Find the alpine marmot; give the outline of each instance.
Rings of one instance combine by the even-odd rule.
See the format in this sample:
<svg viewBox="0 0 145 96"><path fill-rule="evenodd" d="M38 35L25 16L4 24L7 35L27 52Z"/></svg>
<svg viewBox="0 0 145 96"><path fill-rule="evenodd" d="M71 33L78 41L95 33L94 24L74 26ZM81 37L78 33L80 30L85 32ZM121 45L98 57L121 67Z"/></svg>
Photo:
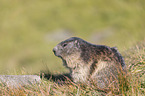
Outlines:
<svg viewBox="0 0 145 96"><path fill-rule="evenodd" d="M99 88L106 88L115 84L118 82L119 73L123 72L126 73L126 66L123 58L119 52L118 52L116 47L110 47L103 45L95 45L88 42L84 40L77 37L72 37L68 39L64 41L63 41L56 46L53 50L54 54L62 59L64 66L66 66L70 71L70 75L73 81L74 82L76 83L89 84L91 80L92 81L95 82L96 86Z"/></svg>

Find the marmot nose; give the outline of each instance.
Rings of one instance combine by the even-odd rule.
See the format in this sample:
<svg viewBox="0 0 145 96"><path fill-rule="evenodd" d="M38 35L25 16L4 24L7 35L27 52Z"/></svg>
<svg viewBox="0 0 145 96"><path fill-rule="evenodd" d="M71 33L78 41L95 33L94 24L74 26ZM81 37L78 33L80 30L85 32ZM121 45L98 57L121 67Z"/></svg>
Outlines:
<svg viewBox="0 0 145 96"><path fill-rule="evenodd" d="M55 46L53 49L54 54L56 55L57 48Z"/></svg>

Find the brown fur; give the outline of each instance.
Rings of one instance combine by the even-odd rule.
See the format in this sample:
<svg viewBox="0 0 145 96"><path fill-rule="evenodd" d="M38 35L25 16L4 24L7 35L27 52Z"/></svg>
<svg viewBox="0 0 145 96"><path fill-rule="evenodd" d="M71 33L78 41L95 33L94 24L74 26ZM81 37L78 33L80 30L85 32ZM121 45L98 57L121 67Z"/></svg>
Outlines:
<svg viewBox="0 0 145 96"><path fill-rule="evenodd" d="M70 69L70 75L73 81L77 83L81 83L85 84L89 82L90 85L93 82L97 87L102 89L107 88L111 86L117 86L116 84L118 81L118 74L122 73L120 72L126 73L126 66L124 62L124 60L120 53L116 50L118 49L114 47L111 48L107 46L103 45L95 45L81 39L77 37L72 37L58 44L53 50L54 54L62 59L65 66Z"/></svg>

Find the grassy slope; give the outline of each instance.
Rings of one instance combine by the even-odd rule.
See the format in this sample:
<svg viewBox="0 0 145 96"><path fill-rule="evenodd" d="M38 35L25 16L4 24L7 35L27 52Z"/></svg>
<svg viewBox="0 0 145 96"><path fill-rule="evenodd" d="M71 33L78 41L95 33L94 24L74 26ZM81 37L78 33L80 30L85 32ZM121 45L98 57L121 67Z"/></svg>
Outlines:
<svg viewBox="0 0 145 96"><path fill-rule="evenodd" d="M98 92L95 86L91 86L91 87L88 86L86 87L74 84L75 83L72 83L68 85L64 85L62 86L55 83L51 82L47 80L43 80L41 84L42 85L37 86L27 87L25 87L21 89L13 89L15 90L5 87L0 87L1 88L0 93L2 95L19 95L17 96L24 95L42 95L47 96L45 95L56 96L74 96L78 95L79 96L87 96L85 95L92 96L97 96L102 94L106 95L107 94L100 92ZM134 47L131 49L123 52L124 57L125 55L125 60L127 65L128 75L128 80L129 84L128 91L126 91L120 90L120 93L118 95L120 94L122 96L144 96L145 92L145 70L145 45L144 41L141 43L136 45L136 47ZM110 92L107 95L111 96L114 94ZM122 86L124 87L120 87L120 89L126 87Z"/></svg>
<svg viewBox="0 0 145 96"><path fill-rule="evenodd" d="M61 64L59 59L54 56L52 52L52 48L60 41L50 43L45 40L45 36L53 31L57 29L68 29L73 30L74 36L78 36L90 41L89 36L95 32L99 32L110 29L115 33L110 37L107 38L99 44L105 44L111 46L117 46L121 52L128 49L133 46L138 42L145 38L145 19L144 21L145 13L145 0L105 0L107 1L97 0L88 1L86 0L60 0L62 1L54 0L34 0L1 0L0 3L1 8L0 9L0 69L0 74L32 74L37 73L47 65L49 69L53 72L64 72L65 68ZM141 61L139 56L135 57L134 53L130 52L134 55L129 55L126 62L130 64L130 57L137 58L131 62L136 64ZM49 85L44 87L49 89L49 88Z"/></svg>

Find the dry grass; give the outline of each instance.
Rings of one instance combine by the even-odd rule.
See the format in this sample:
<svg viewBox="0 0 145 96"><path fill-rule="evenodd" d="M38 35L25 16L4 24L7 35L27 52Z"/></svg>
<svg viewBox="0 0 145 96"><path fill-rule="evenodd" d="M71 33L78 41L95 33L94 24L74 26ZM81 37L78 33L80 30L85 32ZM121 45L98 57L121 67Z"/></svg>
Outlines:
<svg viewBox="0 0 145 96"><path fill-rule="evenodd" d="M119 82L119 86L118 89L114 89L113 87L109 93L100 92L95 85L90 86L78 85L70 81L67 84L63 85L57 84L48 80L43 79L41 84L36 86L30 86L24 87L20 89L12 89L8 87L1 86L0 95L14 96L36 95L40 95L45 96L49 95L58 96L84 96L88 95L92 96L105 95L109 95L111 96L117 94L117 95L126 96L144 96L145 94L145 56L145 47L144 43L141 43L134 48L130 49L132 51L128 51L124 52L125 59L127 66L128 73L127 76L127 81L125 80L122 81L124 82ZM121 78L119 79L123 79L125 78ZM116 92L114 91L119 90ZM129 86L126 86L127 85Z"/></svg>

